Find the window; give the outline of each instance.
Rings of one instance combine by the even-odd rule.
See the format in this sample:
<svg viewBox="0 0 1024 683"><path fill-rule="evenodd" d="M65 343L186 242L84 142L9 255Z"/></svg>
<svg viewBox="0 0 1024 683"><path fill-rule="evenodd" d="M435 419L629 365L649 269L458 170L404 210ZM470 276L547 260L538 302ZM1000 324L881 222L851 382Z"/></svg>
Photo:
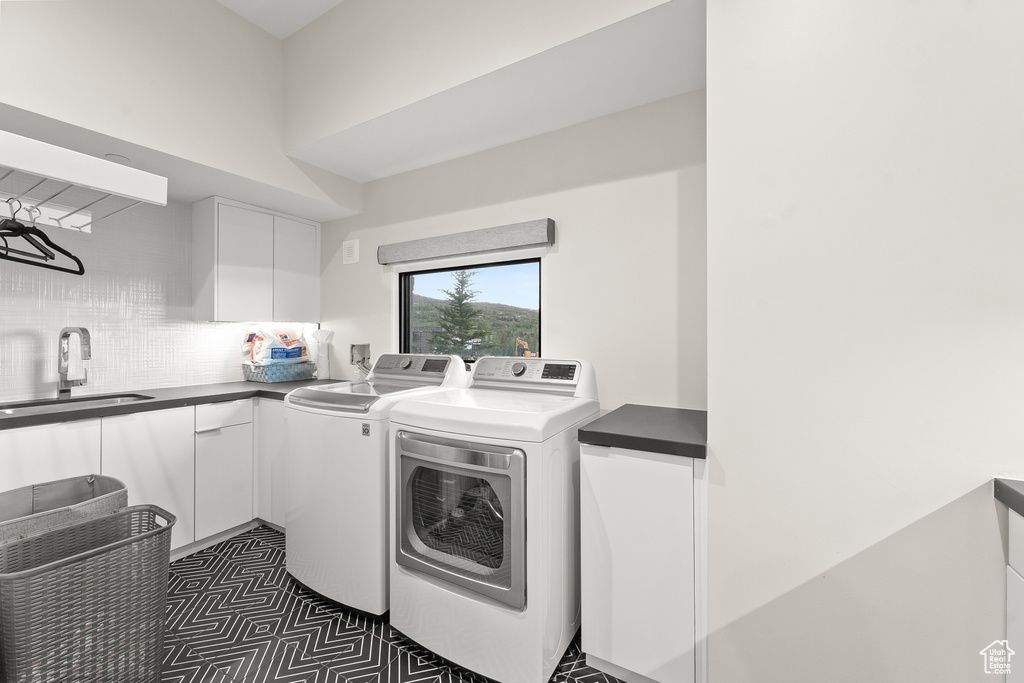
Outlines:
<svg viewBox="0 0 1024 683"><path fill-rule="evenodd" d="M457 355L468 361L484 356L540 356L540 258L460 268L408 272L400 274L400 351L406 353L432 353Z"/></svg>

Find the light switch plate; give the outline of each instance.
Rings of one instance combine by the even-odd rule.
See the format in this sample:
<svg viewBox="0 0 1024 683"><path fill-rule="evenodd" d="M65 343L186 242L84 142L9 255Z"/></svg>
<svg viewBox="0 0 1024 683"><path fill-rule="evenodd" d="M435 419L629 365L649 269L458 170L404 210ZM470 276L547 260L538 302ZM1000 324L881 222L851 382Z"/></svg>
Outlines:
<svg viewBox="0 0 1024 683"><path fill-rule="evenodd" d="M349 240L343 242L342 254L343 256L343 264L351 264L358 263L359 259L359 240Z"/></svg>

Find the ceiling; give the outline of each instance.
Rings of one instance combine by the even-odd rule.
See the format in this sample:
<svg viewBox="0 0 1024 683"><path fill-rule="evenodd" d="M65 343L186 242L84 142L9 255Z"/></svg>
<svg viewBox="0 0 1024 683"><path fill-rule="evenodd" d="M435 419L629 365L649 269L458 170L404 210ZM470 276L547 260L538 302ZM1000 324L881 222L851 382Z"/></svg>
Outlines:
<svg viewBox="0 0 1024 683"><path fill-rule="evenodd" d="M333 8L341 4L342 0L218 0L216 1L279 39L283 40Z"/></svg>
<svg viewBox="0 0 1024 683"><path fill-rule="evenodd" d="M706 0L672 0L656 7L513 64L289 152L292 159L362 183L450 160L705 87L706 81ZM360 206L341 206L327 199L316 199L11 107L0 103L0 114L5 130L100 157L112 152L130 158L131 165L169 178L168 197L190 203L214 194L319 221L335 220L359 213ZM289 35L344 0L216 0L274 34Z"/></svg>
<svg viewBox="0 0 1024 683"><path fill-rule="evenodd" d="M289 152L289 156L361 183L383 178L521 140L705 87L706 81L705 0L673 0L513 64Z"/></svg>

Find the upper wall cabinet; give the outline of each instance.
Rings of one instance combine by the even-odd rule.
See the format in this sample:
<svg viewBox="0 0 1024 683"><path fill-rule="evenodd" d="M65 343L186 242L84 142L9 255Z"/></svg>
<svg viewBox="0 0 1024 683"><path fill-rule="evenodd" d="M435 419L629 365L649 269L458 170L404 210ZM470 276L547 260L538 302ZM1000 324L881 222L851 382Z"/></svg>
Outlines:
<svg viewBox="0 0 1024 683"><path fill-rule="evenodd" d="M216 197L210 197L194 204L192 213L193 297L193 319L204 321L251 321L318 322L320 317L319 286L319 224Z"/></svg>

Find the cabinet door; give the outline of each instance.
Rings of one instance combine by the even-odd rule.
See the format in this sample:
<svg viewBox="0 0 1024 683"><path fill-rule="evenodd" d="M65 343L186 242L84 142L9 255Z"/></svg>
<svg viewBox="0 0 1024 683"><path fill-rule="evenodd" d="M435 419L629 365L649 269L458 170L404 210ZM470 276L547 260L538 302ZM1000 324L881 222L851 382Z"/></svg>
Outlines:
<svg viewBox="0 0 1024 683"><path fill-rule="evenodd" d="M195 489L196 539L202 539L253 520L253 456L252 423L246 423L195 433Z"/></svg>
<svg viewBox="0 0 1024 683"><path fill-rule="evenodd" d="M34 484L88 474L100 474L100 421L95 419L73 422L20 428L0 431L0 492Z"/></svg>
<svg viewBox="0 0 1024 683"><path fill-rule="evenodd" d="M254 448L255 468L256 466L254 503L255 507L255 516L283 528L285 527L286 509L285 461L287 445L286 428L286 421L288 410L282 401L270 399L258 399Z"/></svg>
<svg viewBox="0 0 1024 683"><path fill-rule="evenodd" d="M1024 579L1010 566L1006 567L1006 594L1007 598L1006 613L1006 635L1007 643L1011 649L1021 650L1024 645ZM1010 663L1010 671L1006 676L1006 683L1024 683L1024 665L1020 665L1019 655L1015 654Z"/></svg>
<svg viewBox="0 0 1024 683"><path fill-rule="evenodd" d="M319 270L318 227L281 217L274 216L274 263L273 320L284 322L316 322L320 320L319 301Z"/></svg>
<svg viewBox="0 0 1024 683"><path fill-rule="evenodd" d="M590 656L658 681L693 681L695 677L693 485L693 467L691 459L637 451L582 445L581 450L581 596L583 651Z"/></svg>
<svg viewBox="0 0 1024 683"><path fill-rule="evenodd" d="M223 321L273 321L274 261L274 219L272 215L220 203L218 207L217 251L217 304L216 319Z"/></svg>
<svg viewBox="0 0 1024 683"><path fill-rule="evenodd" d="M194 407L178 408L102 418L102 474L113 476L124 482L127 487L130 505L153 504L163 508L177 517L172 532L172 549L194 542L194 493L195 479L194 456Z"/></svg>

